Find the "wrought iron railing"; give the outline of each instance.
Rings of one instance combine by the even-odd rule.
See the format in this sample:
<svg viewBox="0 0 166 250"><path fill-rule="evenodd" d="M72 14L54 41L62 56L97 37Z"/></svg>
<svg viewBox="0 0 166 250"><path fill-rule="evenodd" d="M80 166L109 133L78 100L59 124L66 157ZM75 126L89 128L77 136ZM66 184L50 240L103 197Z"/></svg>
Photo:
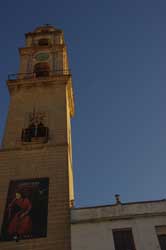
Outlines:
<svg viewBox="0 0 166 250"><path fill-rule="evenodd" d="M48 141L49 131L48 127L41 126L35 127L35 126L33 127L29 127L25 129L22 130L22 133L21 138L22 142L31 142L38 139L38 140L42 139L46 142Z"/></svg>
<svg viewBox="0 0 166 250"><path fill-rule="evenodd" d="M54 71L50 71L37 73L26 73L10 74L8 76L8 80L26 79L41 78L46 78L52 76L57 76L70 75L70 70L58 70Z"/></svg>

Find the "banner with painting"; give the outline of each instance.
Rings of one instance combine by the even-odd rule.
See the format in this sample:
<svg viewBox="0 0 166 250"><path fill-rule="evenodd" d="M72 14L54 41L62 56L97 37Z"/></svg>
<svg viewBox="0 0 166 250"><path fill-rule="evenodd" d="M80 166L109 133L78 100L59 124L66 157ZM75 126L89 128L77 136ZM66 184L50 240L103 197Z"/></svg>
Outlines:
<svg viewBox="0 0 166 250"><path fill-rule="evenodd" d="M48 198L49 178L35 178L37 179L15 180L11 181L9 185L8 193L3 223L1 233L1 241L5 241L14 240L18 241L22 239L27 239L41 237L46 237L47 233L47 225L48 203Z"/></svg>

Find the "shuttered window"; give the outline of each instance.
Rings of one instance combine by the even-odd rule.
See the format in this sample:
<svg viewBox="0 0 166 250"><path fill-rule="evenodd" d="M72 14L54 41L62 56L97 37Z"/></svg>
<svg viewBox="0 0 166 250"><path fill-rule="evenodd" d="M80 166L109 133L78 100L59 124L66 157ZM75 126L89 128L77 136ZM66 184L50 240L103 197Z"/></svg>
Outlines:
<svg viewBox="0 0 166 250"><path fill-rule="evenodd" d="M158 238L161 250L166 250L166 226L156 226L156 231Z"/></svg>
<svg viewBox="0 0 166 250"><path fill-rule="evenodd" d="M161 250L166 250L166 235L158 235L158 237L160 245Z"/></svg>
<svg viewBox="0 0 166 250"><path fill-rule="evenodd" d="M113 235L115 247L115 250L136 250L133 237L132 232L132 230L130 229L120 229L116 230L113 230Z"/></svg>

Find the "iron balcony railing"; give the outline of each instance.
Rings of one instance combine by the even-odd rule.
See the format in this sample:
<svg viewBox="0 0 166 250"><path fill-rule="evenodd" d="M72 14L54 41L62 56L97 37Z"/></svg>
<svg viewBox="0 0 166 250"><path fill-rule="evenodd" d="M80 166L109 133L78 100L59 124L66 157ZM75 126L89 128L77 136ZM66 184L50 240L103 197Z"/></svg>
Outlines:
<svg viewBox="0 0 166 250"><path fill-rule="evenodd" d="M52 76L65 76L70 75L70 70L57 70L55 71L45 71L34 73L36 72L30 73L26 73L10 74L8 76L8 80L11 80L26 79L43 78L49 77Z"/></svg>
<svg viewBox="0 0 166 250"><path fill-rule="evenodd" d="M37 126L39 127L33 126L32 126L22 130L22 133L21 138L22 142L30 142L34 140L35 139L41 139L41 138L45 140L45 142L48 141L49 132L49 128L47 127L42 126L42 125Z"/></svg>

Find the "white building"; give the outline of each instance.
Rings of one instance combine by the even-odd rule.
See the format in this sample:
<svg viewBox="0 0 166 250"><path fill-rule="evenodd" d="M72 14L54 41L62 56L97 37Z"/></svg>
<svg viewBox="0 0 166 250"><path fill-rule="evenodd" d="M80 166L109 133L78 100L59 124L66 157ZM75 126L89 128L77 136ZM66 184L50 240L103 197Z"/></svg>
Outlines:
<svg viewBox="0 0 166 250"><path fill-rule="evenodd" d="M128 203L120 203L120 201L113 205L90 207L76 208L71 210L71 219L72 241L72 250L161 250L166 250L166 200L159 200L157 201L138 202Z"/></svg>

